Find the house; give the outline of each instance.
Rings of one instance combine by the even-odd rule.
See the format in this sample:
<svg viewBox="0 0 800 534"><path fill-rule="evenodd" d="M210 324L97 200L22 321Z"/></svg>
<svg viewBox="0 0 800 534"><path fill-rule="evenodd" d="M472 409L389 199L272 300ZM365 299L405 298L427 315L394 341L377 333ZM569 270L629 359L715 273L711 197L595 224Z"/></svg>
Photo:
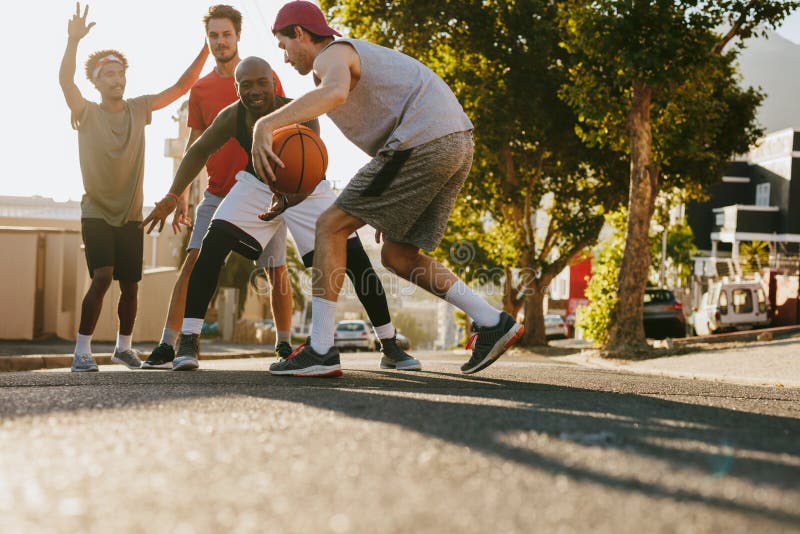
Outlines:
<svg viewBox="0 0 800 534"><path fill-rule="evenodd" d="M800 243L800 130L787 129L769 134L745 155L730 163L721 183L712 190L710 201L703 203L694 203L687 206L687 217L694 234L696 246L702 251L707 251L713 259L721 252L727 252L734 261L739 259L739 245L744 242L764 241L770 244L772 254L796 254Z"/></svg>

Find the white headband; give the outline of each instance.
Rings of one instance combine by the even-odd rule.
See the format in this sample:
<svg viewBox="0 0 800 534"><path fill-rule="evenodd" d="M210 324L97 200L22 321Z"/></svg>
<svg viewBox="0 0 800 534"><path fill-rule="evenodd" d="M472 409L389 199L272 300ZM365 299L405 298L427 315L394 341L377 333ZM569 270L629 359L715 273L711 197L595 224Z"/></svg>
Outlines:
<svg viewBox="0 0 800 534"><path fill-rule="evenodd" d="M124 65L123 61L118 57L112 54L109 54L98 61L97 65L92 74L92 79L96 80L103 66L110 62L116 62Z"/></svg>

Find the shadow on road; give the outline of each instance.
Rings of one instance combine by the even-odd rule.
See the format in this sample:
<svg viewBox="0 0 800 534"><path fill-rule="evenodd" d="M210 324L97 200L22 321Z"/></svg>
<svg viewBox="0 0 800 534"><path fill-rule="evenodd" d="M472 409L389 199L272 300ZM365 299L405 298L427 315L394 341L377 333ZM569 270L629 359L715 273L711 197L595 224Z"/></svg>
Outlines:
<svg viewBox="0 0 800 534"><path fill-rule="evenodd" d="M536 450L535 439L514 440L514 436L541 436L591 447L618 448L629 454L640 455L668 463L675 470L688 469L721 479L728 477L796 492L800 473L800 419L742 411L742 400L723 395L713 403L731 407L692 404L692 396L708 403L707 393L731 386L694 381L690 390L680 391L679 381L608 374L591 374L592 389L561 384L570 376L537 377L541 383L430 372L410 373L351 371L342 379L275 378L260 371L216 371L182 374L152 372L106 373L90 376L33 373L0 376L0 417L7 419L65 411L113 409L117 407L194 398L248 395L265 399L299 403L351 417L398 426L552 474L563 474L575 479L657 498L700 503L724 510L739 511L794 525L800 523L800 510L767 509L720 496L712 496L688 489L678 489L642 478L612 475L602 468L580 466ZM55 402L52 395L25 394L29 389L67 387ZM107 397L99 402L88 390L106 385ZM589 381L589 375L577 376L585 371L571 371L576 383ZM647 383L648 394L633 393ZM664 391L683 399L663 398Z"/></svg>

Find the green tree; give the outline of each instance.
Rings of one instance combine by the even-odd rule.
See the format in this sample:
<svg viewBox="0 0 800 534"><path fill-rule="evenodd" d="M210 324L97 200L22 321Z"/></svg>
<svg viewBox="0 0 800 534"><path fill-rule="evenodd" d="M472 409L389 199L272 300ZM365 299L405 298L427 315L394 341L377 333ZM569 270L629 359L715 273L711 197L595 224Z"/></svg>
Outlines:
<svg viewBox="0 0 800 534"><path fill-rule="evenodd" d="M754 241L740 244L740 253L742 274L747 275L757 274L769 266L770 247L768 242L762 241Z"/></svg>
<svg viewBox="0 0 800 534"><path fill-rule="evenodd" d="M461 273L465 266L449 257L452 245L465 240L478 244L472 265L475 273L494 273L489 279L503 279L505 307L512 313L524 305L526 333L522 343L532 345L545 344L543 298L552 279L598 238L606 209L616 206L625 195L621 182L607 177L624 175L622 158L603 147L587 147L576 134L577 115L559 98L559 90L565 82L565 50L559 47L560 29L556 23L558 2L551 0L524 0L497 2L406 0L322 0L322 7L331 11L337 23L350 29L350 35L400 50L424 62L450 84L475 126L475 154L473 171L462 193L450 225L449 236L437 255Z"/></svg>
<svg viewBox="0 0 800 534"><path fill-rule="evenodd" d="M576 318L576 326L582 329L585 338L591 340L596 348L602 348L607 341L608 331L611 320L611 313L618 301L617 281L625 244L624 238L627 221L625 209L606 215L605 221L610 231L608 236L600 242L596 248L592 268L592 275L586 290L586 296L590 304L580 310Z"/></svg>
<svg viewBox="0 0 800 534"><path fill-rule="evenodd" d="M661 188L711 183L720 177L724 163L735 153L743 153L761 132L755 125L755 110L762 97L757 91L739 89L735 74L736 46L726 52L726 45L778 24L799 2L758 0L567 0L561 3L561 23L565 31L563 46L570 52L569 83L564 85L561 95L582 120L577 132L590 145L604 146L629 154L630 166L626 243L618 278L619 299L613 311L606 348L609 353L621 355L647 349L642 321L643 297L650 266L648 233L657 194ZM730 27L725 35L718 34L717 27Z"/></svg>
<svg viewBox="0 0 800 534"><path fill-rule="evenodd" d="M675 224L670 225L658 232L652 233L650 237L651 256L653 265L659 266L662 259L663 233L667 232L666 254L667 266L671 268L677 281L681 287L685 287L692 273L694 265L693 257L697 254L697 248L694 243L694 236L691 228L684 220ZM653 278L658 280L658 275L654 273Z"/></svg>

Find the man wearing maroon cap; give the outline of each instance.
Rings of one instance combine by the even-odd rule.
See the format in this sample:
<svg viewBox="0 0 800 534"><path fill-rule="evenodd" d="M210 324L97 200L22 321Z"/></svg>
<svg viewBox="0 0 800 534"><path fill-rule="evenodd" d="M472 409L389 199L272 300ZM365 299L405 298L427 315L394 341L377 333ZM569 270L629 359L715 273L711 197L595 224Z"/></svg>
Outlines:
<svg viewBox="0 0 800 534"><path fill-rule="evenodd" d="M311 343L289 359L271 365L271 374L314 376L309 370L339 367L339 356L333 342L336 303L343 281L347 235L368 223L376 229L376 241L383 237L382 260L387 268L463 310L473 319L472 356L460 369L466 374L476 373L491 364L522 336L523 327L510 316L488 305L443 265L420 252L438 247L458 193L472 168L472 124L447 84L421 62L401 53L362 40L333 38L341 35L328 25L321 10L311 2L299 0L286 3L279 12L272 28L287 61L303 76L313 71L316 88L278 110L259 119L255 126L252 156L255 169L263 180L275 181L270 161L283 165L271 149L273 129L309 120L326 113L347 138L374 158L356 174L335 202L317 221Z"/></svg>

